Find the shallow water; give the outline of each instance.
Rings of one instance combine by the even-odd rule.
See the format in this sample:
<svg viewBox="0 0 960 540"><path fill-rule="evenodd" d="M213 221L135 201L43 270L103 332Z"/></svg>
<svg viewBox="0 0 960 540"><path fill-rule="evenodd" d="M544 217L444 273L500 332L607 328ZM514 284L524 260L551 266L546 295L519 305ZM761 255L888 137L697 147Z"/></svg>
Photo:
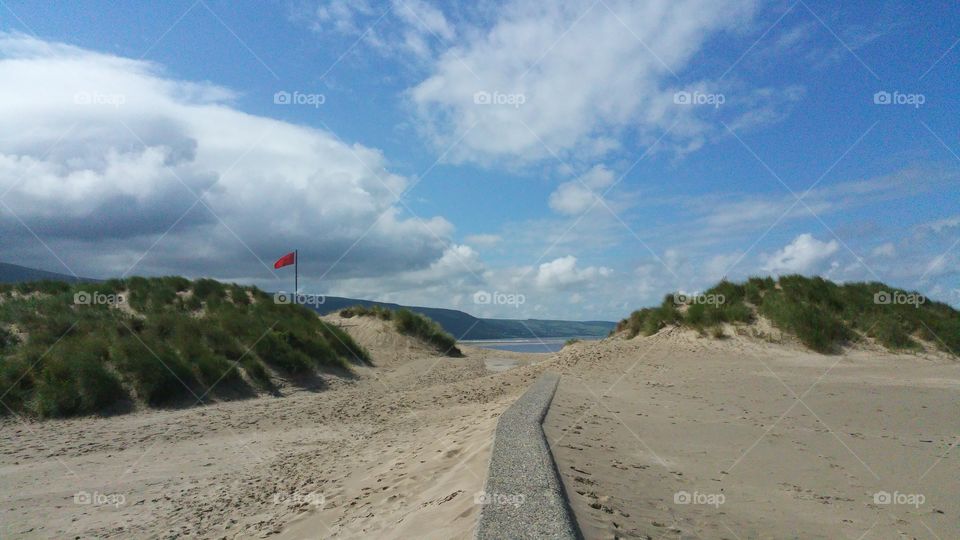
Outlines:
<svg viewBox="0 0 960 540"><path fill-rule="evenodd" d="M572 338L565 338L520 339L500 340L464 340L460 342L472 346L490 349L527 353L551 353L556 352L562 349L566 341ZM600 338L592 337L578 337L574 339L587 340L595 340Z"/></svg>

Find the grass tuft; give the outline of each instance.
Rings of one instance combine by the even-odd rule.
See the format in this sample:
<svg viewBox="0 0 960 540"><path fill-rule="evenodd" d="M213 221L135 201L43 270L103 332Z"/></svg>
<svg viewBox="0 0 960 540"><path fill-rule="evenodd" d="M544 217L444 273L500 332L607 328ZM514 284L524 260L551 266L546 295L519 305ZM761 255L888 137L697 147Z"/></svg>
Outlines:
<svg viewBox="0 0 960 540"><path fill-rule="evenodd" d="M340 315L345 318L351 318L355 316L371 316L376 317L382 320L391 320L393 317L393 311L384 307L376 305L366 306L359 305L345 308L340 311Z"/></svg>
<svg viewBox="0 0 960 540"><path fill-rule="evenodd" d="M155 278L134 277L97 283L32 282L9 287L0 308L0 383L7 391L0 414L13 412L44 417L94 414L131 399L155 407L192 402L197 395L251 395L249 384L268 391L275 390L266 364L290 373L303 373L322 368L346 368L352 361L370 362L369 354L343 331L322 321L314 312L302 306L275 304L271 296L255 288L203 279L192 282L179 276ZM134 312L107 303L75 301L77 293L86 293L85 298L122 298ZM10 329L13 324L28 337L19 340Z"/></svg>
<svg viewBox="0 0 960 540"><path fill-rule="evenodd" d="M394 320L396 328L402 333L407 334L431 344L446 356L462 356L461 352L456 346L456 341L454 337L443 330L437 323L425 316L418 314L406 309L401 309L394 312Z"/></svg>
<svg viewBox="0 0 960 540"><path fill-rule="evenodd" d="M356 316L374 317L388 321L393 321L396 328L399 332L414 337L431 345L445 355L456 357L462 356L462 352L456 346L456 339L448 333L437 323L428 317L407 309L391 310L378 305L364 306L359 305L342 309L339 314L347 319Z"/></svg>
<svg viewBox="0 0 960 540"><path fill-rule="evenodd" d="M891 350L917 350L923 347L916 339L922 339L953 355L960 353L960 313L944 303L926 301L910 303L884 302L878 298L918 298L919 294L877 283L850 283L839 285L819 277L788 275L778 279L753 277L741 284L723 281L705 292L702 297L723 298L715 303L693 303L683 306L672 305L673 295L668 295L660 307L637 310L618 324L616 330L631 338L641 334L650 335L667 325L681 325L693 328L705 335L710 328L715 338L721 336L721 323L749 323L759 314L767 318L780 329L797 337L805 346L822 353L835 353L845 344L869 336Z"/></svg>

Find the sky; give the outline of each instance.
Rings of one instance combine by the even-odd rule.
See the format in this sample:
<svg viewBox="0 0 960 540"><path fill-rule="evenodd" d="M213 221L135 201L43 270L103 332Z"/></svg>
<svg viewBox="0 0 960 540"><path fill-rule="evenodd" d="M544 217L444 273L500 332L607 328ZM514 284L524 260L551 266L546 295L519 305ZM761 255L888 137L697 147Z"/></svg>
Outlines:
<svg viewBox="0 0 960 540"><path fill-rule="evenodd" d="M287 1L53 2L0 0L0 261L93 278L175 274L255 284L269 291L293 290L293 268L273 269L273 260L298 248L301 292L460 309L481 317L617 320L673 291L699 292L723 278L800 273L842 281L881 281L960 306L960 5L950 0L849 2L720 0L570 1L291 0Z"/></svg>

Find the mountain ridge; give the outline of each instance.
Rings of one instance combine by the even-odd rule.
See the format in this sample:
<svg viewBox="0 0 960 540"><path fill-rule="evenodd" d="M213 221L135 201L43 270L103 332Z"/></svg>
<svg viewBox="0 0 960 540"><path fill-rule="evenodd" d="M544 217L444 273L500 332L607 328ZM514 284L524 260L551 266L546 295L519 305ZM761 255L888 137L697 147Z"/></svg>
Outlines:
<svg viewBox="0 0 960 540"><path fill-rule="evenodd" d="M51 280L60 281L64 281L69 283L82 282L97 282L102 281L96 279L81 277L38 269L23 266L9 263L0 262L0 283L15 283L29 281Z"/></svg>
<svg viewBox="0 0 960 540"><path fill-rule="evenodd" d="M359 305L366 307L374 305L394 310L404 308L428 316L459 340L560 338L573 337L604 337L615 327L616 323L605 321L577 321L546 319L505 319L476 317L460 310L419 306L410 306L393 303L342 297L326 296L323 303L311 307L322 315L332 313L348 307Z"/></svg>

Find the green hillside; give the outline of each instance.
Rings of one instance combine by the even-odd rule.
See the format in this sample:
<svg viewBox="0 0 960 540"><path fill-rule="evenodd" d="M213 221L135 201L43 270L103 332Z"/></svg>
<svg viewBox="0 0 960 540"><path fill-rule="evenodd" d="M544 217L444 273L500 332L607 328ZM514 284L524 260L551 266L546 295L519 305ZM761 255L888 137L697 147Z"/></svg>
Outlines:
<svg viewBox="0 0 960 540"><path fill-rule="evenodd" d="M447 332L461 340L562 338L573 337L604 337L615 327L615 322L599 321L569 321L563 320L478 318L462 311L451 309L413 306L405 306L397 304L340 297L327 296L322 304L313 306L320 314L332 313L355 306L371 307L375 306L395 311L404 309L424 315L437 323Z"/></svg>
<svg viewBox="0 0 960 540"><path fill-rule="evenodd" d="M693 328L723 338L722 323L751 323L758 315L767 318L774 326L796 337L807 347L820 352L836 352L842 345L858 341L868 336L891 350L917 350L922 348L921 340L956 356L960 350L960 312L946 304L929 300L918 293L895 288L877 282L837 284L821 278L792 275L775 280L771 278L752 278L743 283L722 282L694 298L687 298L678 293L667 295L660 306L638 310L618 324L616 330L631 338L639 334L650 335L667 325L679 325Z"/></svg>
<svg viewBox="0 0 960 540"><path fill-rule="evenodd" d="M18 265L0 262L0 283L14 283L34 281L48 280L70 282L96 282L101 280L90 279L82 277L76 278L70 275L26 267Z"/></svg>
<svg viewBox="0 0 960 540"><path fill-rule="evenodd" d="M314 312L302 306L275 303L272 296L252 287L225 284L207 279L192 281L180 277L134 278L96 283L34 282L0 286L0 412L45 416L66 416L127 408L136 402L153 406L200 402L213 397L246 396L273 390L272 375L307 376L321 368L348 369L352 362L369 362L367 352L342 330L320 320Z"/></svg>

